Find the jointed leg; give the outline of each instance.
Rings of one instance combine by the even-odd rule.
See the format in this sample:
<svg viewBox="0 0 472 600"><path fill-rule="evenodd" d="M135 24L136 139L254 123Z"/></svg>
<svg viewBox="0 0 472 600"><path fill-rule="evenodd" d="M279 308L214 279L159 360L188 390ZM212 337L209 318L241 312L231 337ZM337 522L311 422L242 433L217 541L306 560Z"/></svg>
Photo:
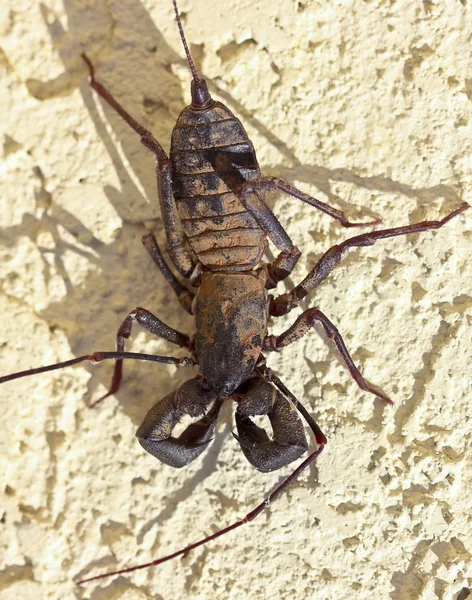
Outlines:
<svg viewBox="0 0 472 600"><path fill-rule="evenodd" d="M440 220L434 221L425 221L405 226L375 231L356 236L330 248L321 258L305 279L290 292L271 300L269 312L273 316L281 316L288 313L294 307L309 293L322 283L340 262L344 252L354 247L370 246L380 239L437 229L443 226L454 217L470 207L465 203Z"/></svg>
<svg viewBox="0 0 472 600"><path fill-rule="evenodd" d="M190 278L196 266L191 256L184 248L177 229L174 211L172 184L172 165L169 159L156 164L156 173L158 184L158 193L160 205L167 241L167 249L173 263L181 275L186 278Z"/></svg>
<svg viewBox="0 0 472 600"><path fill-rule="evenodd" d="M268 497L242 519L188 546L169 555L153 561L143 564L118 570L113 572L105 573L76 581L77 585L115 575L127 573L134 571L159 565L172 559L185 554L241 526L252 521L275 501L292 482L320 455L325 446L320 446L311 454L278 486L270 493Z"/></svg>
<svg viewBox="0 0 472 600"><path fill-rule="evenodd" d="M242 186L242 194L245 195L260 191L269 191L280 190L300 200L321 211L335 219L344 227L359 227L371 225L375 225L381 222L381 218L369 222L357 223L350 222L345 216L343 212L330 206L327 204L305 193L293 186L276 177L262 177L258 179L246 181Z"/></svg>
<svg viewBox="0 0 472 600"><path fill-rule="evenodd" d="M121 106L107 89L100 82L96 81L93 64L84 52L81 55L89 70L90 82L91 87L117 112L130 127L140 135L142 144L149 149L156 157L157 161L162 161L168 159L166 154L162 147L153 135L153 134L140 124Z"/></svg>
<svg viewBox="0 0 472 600"><path fill-rule="evenodd" d="M174 291L180 303L189 314L192 314L192 305L195 294L194 294L184 286L183 286L170 269L165 260L160 249L154 234L148 232L142 239L142 243L154 262L157 266Z"/></svg>
<svg viewBox="0 0 472 600"><path fill-rule="evenodd" d="M354 363L337 328L318 308L311 308L301 314L290 328L278 336L271 335L266 337L263 350L268 351L280 351L288 345L298 340L302 337L318 322L320 322L329 338L333 339L347 366L351 374L361 389L371 393L383 400L391 404L393 402L384 394L374 389L363 377Z"/></svg>
<svg viewBox="0 0 472 600"><path fill-rule="evenodd" d="M197 364L193 358L187 357L178 358L129 352L103 352L99 351L89 355L85 355L50 365L39 367L17 372L12 374L0 377L0 384L22 378L68 367L84 362L88 360L94 365L105 360L116 360L131 359L162 363L167 364L172 364L178 367L189 367Z"/></svg>
<svg viewBox="0 0 472 600"><path fill-rule="evenodd" d="M189 348L189 337L184 334L169 327L151 313L145 309L138 307L125 318L117 333L117 341L116 346L118 352L124 352L125 341L130 337L133 319L142 327L151 333L181 347ZM123 361L119 358L115 364L111 385L107 393L90 405L90 408L94 408L105 399L119 390L123 374Z"/></svg>
<svg viewBox="0 0 472 600"><path fill-rule="evenodd" d="M170 256L176 267L184 277L189 277L193 271L195 266L189 254L185 251L177 231L173 209L172 192L172 165L167 155L152 133L141 125L119 104L108 90L99 82L95 78L94 67L87 55L82 53L82 57L89 70L91 87L119 114L130 127L140 135L142 144L153 153L157 161L156 170L159 200L165 228Z"/></svg>
<svg viewBox="0 0 472 600"><path fill-rule="evenodd" d="M299 250L293 243L280 222L264 201L264 192L274 190L280 190L299 199L324 212L337 220L345 227L350 227L372 225L379 223L380 219L365 223L352 223L348 221L343 212L333 208L275 177L263 177L256 180L250 180L243 183L240 188L240 199L244 206L258 222L261 227L280 251L280 253L274 262L267 266L270 278L268 287L275 287L278 282L286 278L293 270L301 254Z"/></svg>
<svg viewBox="0 0 472 600"><path fill-rule="evenodd" d="M263 194L259 194L259 188L252 181L246 182L240 187L240 199L245 208L257 221L260 226L267 234L271 240L280 252L276 259L266 267L269 275L268 288L275 287L278 282L286 278L293 270L301 254L300 250L296 247L281 224L265 202Z"/></svg>
<svg viewBox="0 0 472 600"><path fill-rule="evenodd" d="M275 260L267 265L267 270L269 277L266 287L269 289L276 287L276 285L290 275L297 263L301 255L301 252L298 247L294 246L287 252L281 251Z"/></svg>

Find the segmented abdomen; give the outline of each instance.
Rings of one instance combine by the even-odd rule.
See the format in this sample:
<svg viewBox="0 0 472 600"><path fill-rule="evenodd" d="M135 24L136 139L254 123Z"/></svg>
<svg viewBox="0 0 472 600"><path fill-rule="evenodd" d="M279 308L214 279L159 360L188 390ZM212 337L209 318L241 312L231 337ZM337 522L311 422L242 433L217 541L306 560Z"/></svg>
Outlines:
<svg viewBox="0 0 472 600"><path fill-rule="evenodd" d="M177 208L188 242L202 263L209 268L239 270L248 270L258 263L266 246L265 235L253 217L245 210L236 193L242 182L260 177L260 172L253 146L239 120L223 105L216 102L213 107L203 112L192 111L188 106L180 115L172 134L170 155L173 167L173 190Z"/></svg>

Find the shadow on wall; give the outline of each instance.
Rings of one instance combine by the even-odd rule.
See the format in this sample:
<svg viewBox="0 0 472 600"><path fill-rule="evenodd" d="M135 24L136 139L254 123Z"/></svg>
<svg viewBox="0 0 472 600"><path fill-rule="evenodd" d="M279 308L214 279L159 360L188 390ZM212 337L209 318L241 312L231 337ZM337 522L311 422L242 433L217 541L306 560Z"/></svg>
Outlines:
<svg viewBox="0 0 472 600"><path fill-rule="evenodd" d="M457 537L452 537L450 541L444 541L438 542L433 539L424 539L419 542L412 553L412 557L405 572L398 571L393 574L391 582L395 589L390 595L392 600L418 600L423 594L425 586L433 578L435 583L434 591L437 598L443 598L450 584L444 580L437 574L441 572L441 567L445 566L448 570L456 567L459 562L470 565L471 554ZM463 587L453 596L452 600L472 600L472 591L467 587ZM424 563L430 561L432 556L435 560L432 567L425 567Z"/></svg>

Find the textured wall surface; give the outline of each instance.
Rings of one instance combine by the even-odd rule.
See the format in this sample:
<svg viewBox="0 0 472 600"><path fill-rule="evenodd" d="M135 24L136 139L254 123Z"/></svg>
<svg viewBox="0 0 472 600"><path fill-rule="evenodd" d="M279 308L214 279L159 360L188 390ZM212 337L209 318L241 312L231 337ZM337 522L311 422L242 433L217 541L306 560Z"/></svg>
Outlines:
<svg viewBox="0 0 472 600"><path fill-rule="evenodd" d="M150 406L190 376L166 365L127 364L123 389L95 411L86 407L108 387L112 365L80 366L2 385L0 599L46 599L141 600L178 598L465 600L472 585L471 455L472 269L472 209L436 232L388 240L352 252L302 308L317 305L337 324L363 375L396 400L392 409L357 387L329 339L318 329L270 360L269 364L305 403L330 440L322 457L269 510L248 526L184 557L157 568L76 588L71 579L142 562L174 550L242 517L291 470L261 475L248 464L231 434L231 405L225 408L212 447L193 464L180 472L160 464L139 447L133 434ZM91 92L79 53L86 49L96 65L97 75L138 120L151 129L167 150L173 124L189 97L189 76L169 0L8 0L0 6L1 144L0 276L1 280L0 374L56 362L98 350L113 350L116 329L129 310L144 305L172 326L192 333L192 319L184 314L141 246L140 237L151 228L163 242L152 160L133 132ZM472 197L472 8L470 1L356 0L349 1L187 0L180 5L190 46L215 95L245 122L265 174L278 175L359 220L381 213L386 227L442 217ZM297 283L328 247L354 234L329 218L291 198L273 195L270 204L304 254L287 286ZM129 349L151 353L179 355L179 351L136 330ZM296 312L272 325L272 332L281 332L296 317Z"/></svg>

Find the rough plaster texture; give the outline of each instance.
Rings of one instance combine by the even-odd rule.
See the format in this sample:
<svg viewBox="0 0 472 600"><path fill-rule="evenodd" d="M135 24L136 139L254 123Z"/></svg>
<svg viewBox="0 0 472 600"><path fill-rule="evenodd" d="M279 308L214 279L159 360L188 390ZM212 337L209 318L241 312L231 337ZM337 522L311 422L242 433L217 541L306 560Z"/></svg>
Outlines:
<svg viewBox="0 0 472 600"><path fill-rule="evenodd" d="M317 305L336 322L364 375L396 400L391 409L359 390L322 332L313 332L281 355L270 356L270 364L309 408L330 440L315 466L250 526L162 567L77 589L71 579L149 560L238 519L263 498L284 474L261 475L249 466L232 437L230 407L224 413L213 444L195 464L177 472L143 453L133 434L150 406L187 378L189 374L161 365L128 364L122 391L92 412L86 406L109 385L111 365L76 367L2 386L2 501L0 598L126 600L185 598L463 600L472 586L471 429L472 214L466 213L438 232L385 241L351 253L305 306ZM152 130L166 149L177 114L188 101L189 79L169 0L14 0L0 4L2 144L1 245L1 374L62 360L100 349L113 349L116 329L128 310L144 305L174 327L192 332L192 319L184 314L143 250L139 239L148 228L164 238L156 201L153 161L132 131L91 93L78 53L85 48L97 65L98 75L137 119ZM392 1L197 0L182 2L186 31L198 65L210 81L212 92L244 120L264 171L284 178L360 219L378 212L389 226L442 216L472 196L472 8L469 1ZM326 248L353 233L295 200L274 196L273 207L304 254L289 284L298 281ZM137 332L129 348L147 352L180 354L162 342ZM272 327L276 333L294 320L291 315Z"/></svg>

